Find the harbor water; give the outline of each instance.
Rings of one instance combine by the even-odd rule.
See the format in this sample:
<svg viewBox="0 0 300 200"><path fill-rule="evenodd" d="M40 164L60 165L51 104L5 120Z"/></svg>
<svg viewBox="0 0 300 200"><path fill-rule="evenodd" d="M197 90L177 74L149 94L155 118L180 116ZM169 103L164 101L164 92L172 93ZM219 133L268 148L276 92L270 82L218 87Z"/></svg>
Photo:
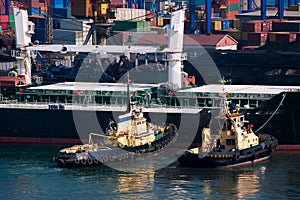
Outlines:
<svg viewBox="0 0 300 200"><path fill-rule="evenodd" d="M175 163L162 169L155 171L149 171L135 174L118 171L107 167L103 167L79 169L60 169L54 166L50 161L62 146L16 145L0 145L0 199L111 199L295 199L300 198L300 152L274 152L269 160L258 164L239 167L222 169L197 169L180 167ZM153 168L149 163L149 169Z"/></svg>

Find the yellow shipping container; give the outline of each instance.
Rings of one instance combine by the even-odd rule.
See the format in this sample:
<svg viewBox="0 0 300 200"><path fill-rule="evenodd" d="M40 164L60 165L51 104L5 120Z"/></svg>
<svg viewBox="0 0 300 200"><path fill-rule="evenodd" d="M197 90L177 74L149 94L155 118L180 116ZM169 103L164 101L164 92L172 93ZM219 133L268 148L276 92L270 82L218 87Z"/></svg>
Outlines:
<svg viewBox="0 0 300 200"><path fill-rule="evenodd" d="M211 30L222 30L222 22L220 21L212 21L211 24Z"/></svg>
<svg viewBox="0 0 300 200"><path fill-rule="evenodd" d="M248 32L242 32L242 40L248 40Z"/></svg>
<svg viewBox="0 0 300 200"><path fill-rule="evenodd" d="M163 27L163 18L159 17L158 19L157 17L157 26L162 27Z"/></svg>

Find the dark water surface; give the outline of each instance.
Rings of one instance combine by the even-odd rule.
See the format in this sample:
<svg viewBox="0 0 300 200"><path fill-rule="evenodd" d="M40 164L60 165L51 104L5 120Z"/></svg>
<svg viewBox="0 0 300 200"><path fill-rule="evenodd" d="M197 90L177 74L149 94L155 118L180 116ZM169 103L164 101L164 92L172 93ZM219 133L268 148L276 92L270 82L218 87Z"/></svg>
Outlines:
<svg viewBox="0 0 300 200"><path fill-rule="evenodd" d="M269 161L253 165L248 166L224 169L198 169L186 168L173 165L157 171L134 174L119 171L105 167L78 169L60 169L53 166L50 162L51 157L57 153L61 146L41 146L19 145L0 145L0 199L137 199L247 199L300 199L300 152L276 152L272 154Z"/></svg>

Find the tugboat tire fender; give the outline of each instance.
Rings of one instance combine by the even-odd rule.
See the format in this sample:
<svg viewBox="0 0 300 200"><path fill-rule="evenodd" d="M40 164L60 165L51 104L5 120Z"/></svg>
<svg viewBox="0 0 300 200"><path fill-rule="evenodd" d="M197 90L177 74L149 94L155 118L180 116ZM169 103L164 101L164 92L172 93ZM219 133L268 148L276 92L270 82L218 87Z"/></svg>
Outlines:
<svg viewBox="0 0 300 200"><path fill-rule="evenodd" d="M108 157L106 156L104 156L103 159L104 162L107 162L108 161Z"/></svg>
<svg viewBox="0 0 300 200"><path fill-rule="evenodd" d="M86 160L84 159L82 159L81 162L81 164L85 165L86 164Z"/></svg>
<svg viewBox="0 0 300 200"><path fill-rule="evenodd" d="M91 165L93 164L93 159L88 159L87 162L90 166Z"/></svg>
<svg viewBox="0 0 300 200"><path fill-rule="evenodd" d="M237 161L239 160L240 156L239 152L238 154L237 152L234 156L234 160Z"/></svg>
<svg viewBox="0 0 300 200"><path fill-rule="evenodd" d="M96 158L94 158L93 162L96 164L100 163L98 162L100 161Z"/></svg>
<svg viewBox="0 0 300 200"><path fill-rule="evenodd" d="M75 162L74 160L75 164L79 164L80 162L80 160L76 159L75 158Z"/></svg>
<svg viewBox="0 0 300 200"><path fill-rule="evenodd" d="M275 151L276 150L276 146L273 142L271 145L271 151Z"/></svg>
<svg viewBox="0 0 300 200"><path fill-rule="evenodd" d="M64 167L65 165L65 161L61 159L58 159L57 162L60 167Z"/></svg>

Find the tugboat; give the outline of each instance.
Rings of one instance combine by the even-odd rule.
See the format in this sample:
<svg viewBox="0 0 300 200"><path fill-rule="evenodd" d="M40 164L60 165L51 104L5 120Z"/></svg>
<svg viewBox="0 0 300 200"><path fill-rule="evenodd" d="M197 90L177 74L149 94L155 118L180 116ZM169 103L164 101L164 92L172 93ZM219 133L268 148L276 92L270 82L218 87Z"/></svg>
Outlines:
<svg viewBox="0 0 300 200"><path fill-rule="evenodd" d="M245 118L243 114L239 113L239 105L230 106L230 102L226 102L221 114L217 117L220 122L221 119L224 124L221 130L217 130L205 127L202 131L202 143L201 147L192 148L185 151L178 159L178 161L181 166L202 168L225 167L230 167L250 164L267 160L272 152L275 151L278 145L278 140L270 134L257 134L252 131L253 126L249 123L246 124Z"/></svg>
<svg viewBox="0 0 300 200"><path fill-rule="evenodd" d="M133 102L130 103L130 112L118 117L118 123L115 123L112 119L109 123L105 134L89 133L89 144L77 145L67 148L61 149L57 155L51 160L57 163L60 168L75 168L111 164L133 160L141 159L150 156L156 156L167 146L171 143L175 142L178 133L177 128L174 124L156 125L147 121L143 114L142 110L137 108ZM93 139L94 136L98 138L97 142Z"/></svg>

